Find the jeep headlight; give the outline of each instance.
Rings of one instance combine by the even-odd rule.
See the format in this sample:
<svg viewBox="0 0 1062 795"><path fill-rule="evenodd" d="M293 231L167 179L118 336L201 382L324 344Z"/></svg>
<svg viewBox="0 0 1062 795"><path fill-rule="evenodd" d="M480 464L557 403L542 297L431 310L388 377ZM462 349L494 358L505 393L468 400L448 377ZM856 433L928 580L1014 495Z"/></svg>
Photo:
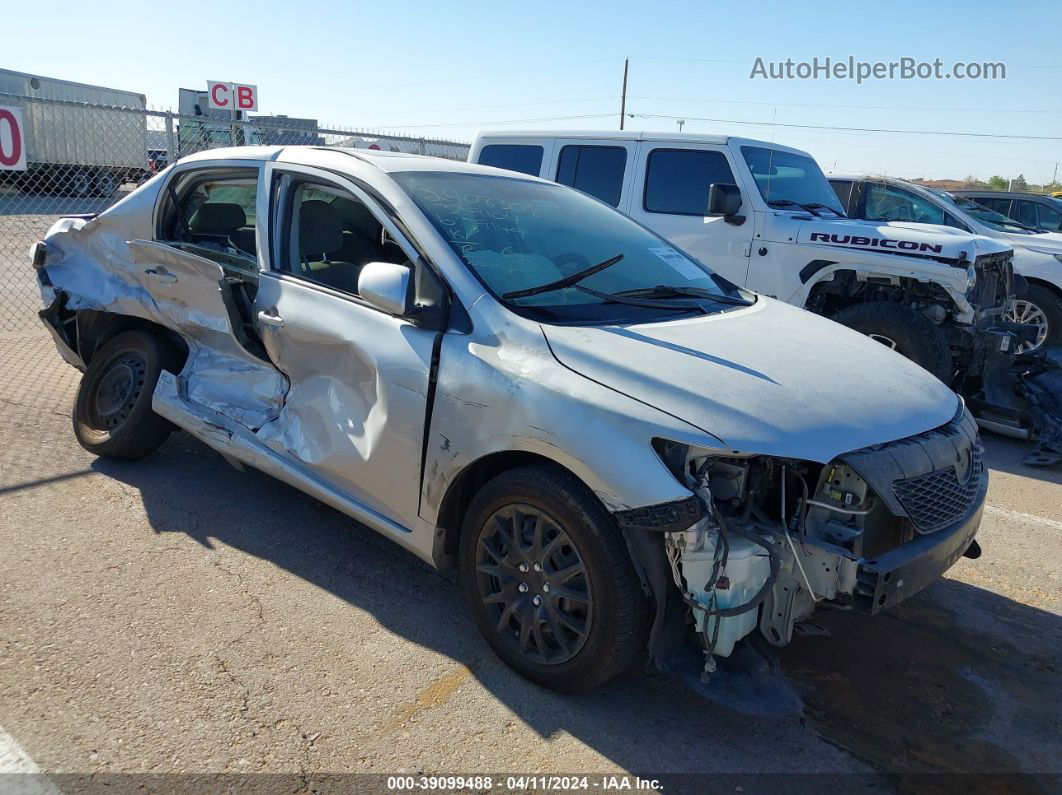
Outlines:
<svg viewBox="0 0 1062 795"><path fill-rule="evenodd" d="M969 265L966 270L966 293L969 294L974 290L977 282L977 272L974 265Z"/></svg>

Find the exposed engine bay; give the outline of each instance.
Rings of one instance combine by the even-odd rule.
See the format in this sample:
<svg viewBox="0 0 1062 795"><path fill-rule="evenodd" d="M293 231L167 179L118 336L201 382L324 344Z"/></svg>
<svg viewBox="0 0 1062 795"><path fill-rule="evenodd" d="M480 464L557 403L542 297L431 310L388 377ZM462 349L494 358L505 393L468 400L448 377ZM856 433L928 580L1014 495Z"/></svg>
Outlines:
<svg viewBox="0 0 1062 795"><path fill-rule="evenodd" d="M688 529L665 532L664 546L674 582L682 595L707 652L706 672L714 670L714 657L729 657L738 641L757 630L770 645L785 646L792 640L795 626L811 617L820 604L875 613L896 603L929 584L961 556L976 557L981 553L974 538L987 481L974 419L964 409L950 424L925 434L853 452L827 464L771 457L728 455L665 442L659 451L677 476L680 472L702 503L702 517Z"/></svg>

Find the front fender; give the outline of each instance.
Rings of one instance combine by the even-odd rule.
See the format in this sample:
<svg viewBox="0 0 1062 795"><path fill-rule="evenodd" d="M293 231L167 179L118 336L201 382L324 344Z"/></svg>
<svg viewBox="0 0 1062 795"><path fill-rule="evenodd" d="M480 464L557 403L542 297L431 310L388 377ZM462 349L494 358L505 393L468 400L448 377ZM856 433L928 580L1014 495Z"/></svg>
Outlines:
<svg viewBox="0 0 1062 795"><path fill-rule="evenodd" d="M787 303L805 307L815 286L822 283L831 281L836 273L845 271L854 273L858 278L878 278L913 279L918 281L937 284L944 290L955 306L954 313L959 322L972 322L974 309L965 295L966 275L965 270L936 263L924 265L919 261L908 259L898 263L889 255L871 255L864 258L853 257L847 253L817 250L808 254L807 263L801 270L801 282L792 295L786 299Z"/></svg>
<svg viewBox="0 0 1062 795"><path fill-rule="evenodd" d="M436 524L443 498L460 473L483 457L502 452L534 453L566 467L594 492L610 512L686 499L692 494L664 466L650 444L655 435L702 445L706 435L692 426L583 377L559 365L545 345L523 347L518 361L500 352L512 350L511 346L479 346L468 337L446 334L440 354L439 374L430 425L426 438L420 515L427 521Z"/></svg>
<svg viewBox="0 0 1062 795"><path fill-rule="evenodd" d="M1015 245L1013 262L1015 272L1029 279L1038 280L1049 284L1062 291L1062 263L1052 254Z"/></svg>

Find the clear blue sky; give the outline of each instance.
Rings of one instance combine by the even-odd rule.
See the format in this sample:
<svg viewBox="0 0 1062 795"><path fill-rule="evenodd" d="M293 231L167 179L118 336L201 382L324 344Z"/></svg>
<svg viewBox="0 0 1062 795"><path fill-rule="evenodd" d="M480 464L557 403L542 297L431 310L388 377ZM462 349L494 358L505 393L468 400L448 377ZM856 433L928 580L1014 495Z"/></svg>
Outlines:
<svg viewBox="0 0 1062 795"><path fill-rule="evenodd" d="M1031 183L1050 180L1062 155L1062 140L1049 141L793 129L790 124L1062 137L1062 3L1051 0L1028 2L937 1L709 3L705 2L601 3L383 0L341 3L279 1L148 4L141 2L94 2L75 11L44 15L30 2L10 4L0 58L1 67L143 92L154 107L176 107L178 87L202 87L208 78L257 83L261 112L313 117L332 124L469 140L479 129L526 127L616 129L623 58L631 57L628 112L686 117L688 131L738 133L810 149L826 170L865 171L929 178L1023 174ZM893 61L905 56L928 61L1003 61L1007 67L1006 81L924 81L750 80L754 59L797 61L851 56L864 61ZM627 119L628 129L675 130L677 123L664 117ZM584 118L502 124L511 120L588 115Z"/></svg>

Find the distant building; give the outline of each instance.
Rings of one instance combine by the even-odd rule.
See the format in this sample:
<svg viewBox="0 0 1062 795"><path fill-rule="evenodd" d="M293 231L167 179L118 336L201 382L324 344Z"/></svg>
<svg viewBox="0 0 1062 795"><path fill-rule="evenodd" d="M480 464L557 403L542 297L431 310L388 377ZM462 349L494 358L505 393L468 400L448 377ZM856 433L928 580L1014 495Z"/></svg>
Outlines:
<svg viewBox="0 0 1062 795"><path fill-rule="evenodd" d="M946 191L958 190L976 187L976 183L972 183L965 180L946 179L928 180L920 179L912 179L911 182L929 188L934 188Z"/></svg>

